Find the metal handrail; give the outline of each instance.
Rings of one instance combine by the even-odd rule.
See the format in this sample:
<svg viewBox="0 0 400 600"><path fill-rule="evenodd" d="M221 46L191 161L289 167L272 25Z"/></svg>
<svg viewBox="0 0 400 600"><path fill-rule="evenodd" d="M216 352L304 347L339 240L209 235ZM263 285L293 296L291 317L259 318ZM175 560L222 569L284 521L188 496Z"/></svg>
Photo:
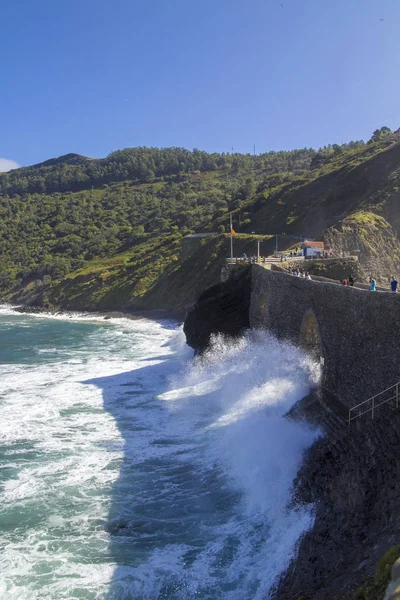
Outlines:
<svg viewBox="0 0 400 600"><path fill-rule="evenodd" d="M381 392L380 392L374 396L373 396L366 400L350 408L349 410L353 410L366 403L380 396L394 388L400 384L400 382L399 382L387 388Z"/></svg>
<svg viewBox="0 0 400 600"><path fill-rule="evenodd" d="M237 257L239 258L226 258L226 262L229 264L240 264L251 263L255 264L276 263L289 262L304 261L304 257L292 257L288 256L283 262L279 257L264 257L264 260L258 259L253 260L249 257L245 258Z"/></svg>
<svg viewBox="0 0 400 600"><path fill-rule="evenodd" d="M361 417L361 416L370 412L372 413L372 419L374 419L375 414L375 410L381 406L393 400L396 400L396 408L399 408L399 390L400 382L398 382L383 391L356 405L350 408L348 414L348 423L357 418ZM395 394L389 398L377 404L376 405L375 400L392 389L396 390ZM353 416L351 411L354 411L360 407L372 401L372 406L366 410L359 412Z"/></svg>

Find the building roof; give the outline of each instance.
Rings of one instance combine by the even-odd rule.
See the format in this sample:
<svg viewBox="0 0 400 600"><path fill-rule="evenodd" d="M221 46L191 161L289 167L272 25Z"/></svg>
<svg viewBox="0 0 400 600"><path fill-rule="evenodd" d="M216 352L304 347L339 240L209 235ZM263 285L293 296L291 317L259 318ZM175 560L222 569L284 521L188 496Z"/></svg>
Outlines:
<svg viewBox="0 0 400 600"><path fill-rule="evenodd" d="M305 240L303 245L307 247L315 248L319 248L324 249L324 242L312 242Z"/></svg>

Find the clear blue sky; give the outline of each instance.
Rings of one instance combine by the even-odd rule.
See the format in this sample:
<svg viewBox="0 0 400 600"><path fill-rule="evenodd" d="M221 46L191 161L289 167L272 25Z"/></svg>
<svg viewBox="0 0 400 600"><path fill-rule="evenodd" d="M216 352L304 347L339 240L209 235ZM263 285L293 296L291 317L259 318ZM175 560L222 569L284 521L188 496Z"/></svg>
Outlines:
<svg viewBox="0 0 400 600"><path fill-rule="evenodd" d="M373 130L381 126L400 127L400 0L281 0L257 0L7 0L2 3L0 27L1 73L0 113L1 117L0 156L25 165L70 152L96 157L105 156L112 150L140 145L195 147L209 151L229 151L252 152L255 143L257 152L336 143L353 139L368 139Z"/></svg>

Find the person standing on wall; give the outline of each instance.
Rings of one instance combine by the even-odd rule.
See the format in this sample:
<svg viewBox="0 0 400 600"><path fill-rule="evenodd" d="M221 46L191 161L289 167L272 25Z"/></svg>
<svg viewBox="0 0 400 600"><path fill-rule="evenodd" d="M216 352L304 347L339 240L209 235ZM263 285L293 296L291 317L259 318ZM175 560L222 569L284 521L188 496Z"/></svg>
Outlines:
<svg viewBox="0 0 400 600"><path fill-rule="evenodd" d="M376 291L376 280L373 278L371 278L370 281L370 291Z"/></svg>
<svg viewBox="0 0 400 600"><path fill-rule="evenodd" d="M397 292L398 282L396 278L394 277L392 277L391 280L391 291L396 293Z"/></svg>

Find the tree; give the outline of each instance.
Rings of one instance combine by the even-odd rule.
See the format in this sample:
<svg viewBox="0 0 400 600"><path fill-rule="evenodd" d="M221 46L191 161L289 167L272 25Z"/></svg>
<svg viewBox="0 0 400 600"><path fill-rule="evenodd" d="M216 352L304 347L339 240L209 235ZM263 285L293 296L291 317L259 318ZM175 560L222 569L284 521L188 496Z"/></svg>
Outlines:
<svg viewBox="0 0 400 600"><path fill-rule="evenodd" d="M241 189L242 196L243 200L246 200L252 197L256 191L257 185L253 178L254 177L248 177L245 182Z"/></svg>
<svg viewBox="0 0 400 600"><path fill-rule="evenodd" d="M344 150L343 147L337 144L333 144L332 147L334 154L342 154Z"/></svg>
<svg viewBox="0 0 400 600"><path fill-rule="evenodd" d="M238 158L234 158L231 164L231 170L232 174L238 174L239 170L239 163L237 159Z"/></svg>
<svg viewBox="0 0 400 600"><path fill-rule="evenodd" d="M388 127L387 126L383 126L383 127L374 131L372 136L368 143L376 142L381 141L388 137L392 134L392 130Z"/></svg>

